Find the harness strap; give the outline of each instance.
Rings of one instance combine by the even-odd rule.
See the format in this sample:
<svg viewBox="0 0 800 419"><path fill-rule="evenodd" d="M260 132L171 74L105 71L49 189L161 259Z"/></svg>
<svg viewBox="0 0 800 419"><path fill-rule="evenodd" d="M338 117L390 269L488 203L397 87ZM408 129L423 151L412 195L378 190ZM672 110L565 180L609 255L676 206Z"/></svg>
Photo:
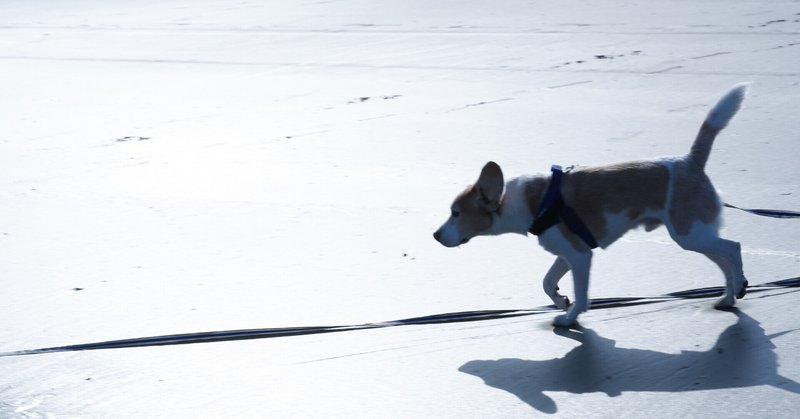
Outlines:
<svg viewBox="0 0 800 419"><path fill-rule="evenodd" d="M586 245L593 249L599 246L588 228L577 215L573 209L566 204L561 193L561 186L563 175L563 169L558 164L551 167L552 174L550 182L547 189L534 217L534 221L529 231L533 234L538 236L545 232L549 228L563 222L572 233L580 237Z"/></svg>

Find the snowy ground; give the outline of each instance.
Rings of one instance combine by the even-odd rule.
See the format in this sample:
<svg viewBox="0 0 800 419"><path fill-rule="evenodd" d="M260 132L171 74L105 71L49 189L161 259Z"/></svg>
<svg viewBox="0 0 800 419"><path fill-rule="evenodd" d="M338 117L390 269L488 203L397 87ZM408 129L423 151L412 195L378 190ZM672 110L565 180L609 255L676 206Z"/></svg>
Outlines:
<svg viewBox="0 0 800 419"><path fill-rule="evenodd" d="M498 161L509 175L547 171L550 164L590 164L685 153L710 105L732 84L753 81L745 107L717 141L707 170L726 200L739 206L800 209L797 120L800 98L800 3L789 1L383 1L37 1L7 0L0 4L0 250L0 352L175 333L286 326L353 324L464 310L524 308L549 304L539 284L552 259L528 237L480 238L458 249L444 249L430 235L447 215L450 201L488 159ZM175 346L0 357L0 416L5 417L627 417L794 417L800 397L800 294L778 290L742 299L739 312L716 312L707 299L590 312L580 317L584 331L554 332L548 315L472 323L394 328L335 334ZM720 273L704 257L679 250L663 231L632 233L594 258L592 297L651 295L723 283ZM727 209L724 236L741 241L750 284L800 275L800 221L761 218Z"/></svg>

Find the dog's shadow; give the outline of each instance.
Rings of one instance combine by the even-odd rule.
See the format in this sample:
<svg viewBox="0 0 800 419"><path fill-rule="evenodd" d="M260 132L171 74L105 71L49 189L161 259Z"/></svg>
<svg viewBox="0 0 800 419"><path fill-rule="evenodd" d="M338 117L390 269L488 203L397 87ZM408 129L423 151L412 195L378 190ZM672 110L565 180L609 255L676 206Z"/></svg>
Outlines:
<svg viewBox="0 0 800 419"><path fill-rule="evenodd" d="M602 392L613 398L624 392L675 392L771 385L790 392L800 394L800 384L779 374L777 360L771 340L790 331L768 336L758 322L738 310L732 310L739 320L722 332L712 349L703 352L689 351L673 354L649 350L617 348L614 340L605 338L587 328L569 329L556 329L556 333L582 343L561 358L538 361L517 359L477 360L464 364L458 371L481 377L486 385L507 391L541 412L557 413L555 401L546 395L545 391L579 393Z"/></svg>

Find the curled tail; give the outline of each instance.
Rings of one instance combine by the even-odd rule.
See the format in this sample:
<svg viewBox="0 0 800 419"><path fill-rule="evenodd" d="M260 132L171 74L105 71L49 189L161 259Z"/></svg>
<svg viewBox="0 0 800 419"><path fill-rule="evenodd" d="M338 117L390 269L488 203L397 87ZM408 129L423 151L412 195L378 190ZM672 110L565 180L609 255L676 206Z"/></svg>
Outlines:
<svg viewBox="0 0 800 419"><path fill-rule="evenodd" d="M724 129L739 109L746 93L747 85L743 83L734 86L724 95L712 109L704 121L699 131L689 154L689 161L691 162L702 170L707 162L714 140L720 131Z"/></svg>

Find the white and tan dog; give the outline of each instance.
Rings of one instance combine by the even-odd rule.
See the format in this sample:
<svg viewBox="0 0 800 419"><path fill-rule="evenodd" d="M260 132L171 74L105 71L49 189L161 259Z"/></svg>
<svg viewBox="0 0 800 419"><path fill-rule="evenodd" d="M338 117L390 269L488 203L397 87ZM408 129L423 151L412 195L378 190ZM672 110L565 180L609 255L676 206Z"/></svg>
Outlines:
<svg viewBox="0 0 800 419"><path fill-rule="evenodd" d="M721 202L704 169L715 138L737 112L746 92L746 85L737 85L723 96L704 121L688 155L680 157L627 162L598 167L578 168L560 175L560 181L553 182L554 175L517 177L505 182L500 167L492 161L484 166L476 183L458 195L451 207L451 216L434 234L434 238L446 247L456 247L476 236L509 233L527 234L548 209L541 206L553 194L574 216L566 215L557 208L550 212L551 221L537 231L539 244L558 257L545 276L543 283L544 291L558 307L568 311L554 319L555 326L573 326L579 314L588 309L588 285L593 246L606 248L629 230L641 226L650 231L664 224L671 236L682 248L704 254L721 268L726 278L726 292L714 307L723 308L734 306L736 298L744 297L747 284L743 273L740 243L721 238L718 234ZM575 301L570 307L569 299L558 293L558 281L571 269L574 283ZM562 183L554 192L548 192L549 184ZM578 227L583 226L584 234L579 234L575 227L576 215Z"/></svg>

